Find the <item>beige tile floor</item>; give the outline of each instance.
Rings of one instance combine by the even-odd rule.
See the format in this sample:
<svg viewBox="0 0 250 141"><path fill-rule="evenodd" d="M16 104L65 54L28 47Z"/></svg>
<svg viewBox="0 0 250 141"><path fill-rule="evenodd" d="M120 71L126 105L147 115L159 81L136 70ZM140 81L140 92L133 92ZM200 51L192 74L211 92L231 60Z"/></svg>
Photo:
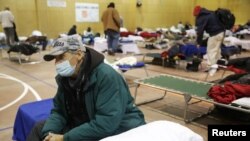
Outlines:
<svg viewBox="0 0 250 141"><path fill-rule="evenodd" d="M54 96L57 88L54 78L56 74L55 71L54 62L45 62L40 59L48 51L43 51L39 54L35 54L31 56L31 61L41 61L40 63L34 64L20 64L16 61L10 61L5 50L3 50L0 60L0 76L4 74L15 78L29 85L32 89L36 91L42 99L50 98ZM2 107L8 104L19 96L23 91L23 87L20 82L18 82L1 77L0 78L0 141L7 141L11 140L13 131L13 126L17 110L20 105L32 101L36 101L36 98L30 90L27 94L20 100L14 104L9 107L2 109ZM167 106L171 108L171 106L175 107L183 107L183 97L179 95L173 94L168 94L164 99L156 102L140 106L139 107L144 113L147 121L149 122L159 120L167 120L179 123L189 128L203 137L205 141L207 140L207 127L198 123L194 122L187 124L179 117L162 111L161 109ZM187 72L182 68L174 69L176 68L164 68L160 66L147 65L147 68L149 75L155 75L165 73L204 81L206 73L201 71L197 72ZM151 98L163 93L162 91L157 90L144 87L139 89L138 94L138 101L142 101L146 99ZM134 79L146 77L146 72L142 69L135 69L127 72L123 74L125 76L129 83L132 83ZM204 102L195 107L191 110L203 111L212 105ZM219 79L222 75L222 71L218 71L215 76L208 78L208 81ZM107 56L109 60L112 60L126 56L121 54L114 57ZM142 52L162 52L158 50L147 50L141 49ZM131 86L131 94L134 95L135 88ZM245 56L250 55L246 52L240 55ZM138 59L142 59L142 56L138 56ZM227 72L226 75L230 74L230 72ZM151 60L148 57L147 60Z"/></svg>

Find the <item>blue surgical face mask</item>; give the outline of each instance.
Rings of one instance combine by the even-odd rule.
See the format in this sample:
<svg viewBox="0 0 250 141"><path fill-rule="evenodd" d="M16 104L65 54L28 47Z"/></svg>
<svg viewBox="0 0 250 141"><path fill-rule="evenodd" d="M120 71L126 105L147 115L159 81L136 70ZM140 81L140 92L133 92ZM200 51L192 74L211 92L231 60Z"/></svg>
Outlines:
<svg viewBox="0 0 250 141"><path fill-rule="evenodd" d="M73 75L75 71L76 66L71 66L68 60L64 61L62 63L56 64L56 70L58 74L64 77L69 77Z"/></svg>

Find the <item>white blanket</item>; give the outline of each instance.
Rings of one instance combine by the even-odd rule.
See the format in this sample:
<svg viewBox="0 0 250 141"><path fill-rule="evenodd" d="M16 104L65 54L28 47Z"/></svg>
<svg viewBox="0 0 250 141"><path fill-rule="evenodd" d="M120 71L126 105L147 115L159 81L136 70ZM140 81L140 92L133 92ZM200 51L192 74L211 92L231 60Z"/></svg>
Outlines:
<svg viewBox="0 0 250 141"><path fill-rule="evenodd" d="M250 40L241 40L235 37L229 36L231 37L227 37L223 39L225 40L222 42L227 46L238 46L238 45L242 46L243 50L244 49L250 50Z"/></svg>
<svg viewBox="0 0 250 141"><path fill-rule="evenodd" d="M97 36L94 40L94 49L99 52L100 52L104 51L108 49L107 44L107 39L98 37Z"/></svg>
<svg viewBox="0 0 250 141"><path fill-rule="evenodd" d="M168 121L155 121L144 125L130 130L121 134L105 138L99 141L203 141L203 138L199 135L186 127L181 125L180 124Z"/></svg>
<svg viewBox="0 0 250 141"><path fill-rule="evenodd" d="M236 33L237 34L239 35L250 34L250 30L245 29L243 30L242 30Z"/></svg>
<svg viewBox="0 0 250 141"><path fill-rule="evenodd" d="M137 54L140 54L140 51L137 46L136 43L121 43L122 47L121 45L121 48L123 52L123 54L126 54L130 52ZM95 42L94 43L94 49L99 52L102 52L108 49L107 40L104 38L98 38L100 37L94 39Z"/></svg>
<svg viewBox="0 0 250 141"><path fill-rule="evenodd" d="M197 35L195 29L188 29L190 30L186 30L186 36L189 37L196 37Z"/></svg>
<svg viewBox="0 0 250 141"><path fill-rule="evenodd" d="M231 103L236 104L237 104L237 105L245 107L250 108L250 97L242 97L244 98L240 98L236 100L235 100Z"/></svg>
<svg viewBox="0 0 250 141"><path fill-rule="evenodd" d="M36 30L32 31L31 37L32 36L42 36L42 33L40 31Z"/></svg>
<svg viewBox="0 0 250 141"><path fill-rule="evenodd" d="M1 32L0 33L0 40L5 40L6 38L5 33Z"/></svg>
<svg viewBox="0 0 250 141"><path fill-rule="evenodd" d="M181 31L177 28L175 26L171 26L170 29L171 32L176 33L181 33Z"/></svg>
<svg viewBox="0 0 250 141"><path fill-rule="evenodd" d="M145 41L143 37L139 36L130 35L127 37L131 40L136 41Z"/></svg>

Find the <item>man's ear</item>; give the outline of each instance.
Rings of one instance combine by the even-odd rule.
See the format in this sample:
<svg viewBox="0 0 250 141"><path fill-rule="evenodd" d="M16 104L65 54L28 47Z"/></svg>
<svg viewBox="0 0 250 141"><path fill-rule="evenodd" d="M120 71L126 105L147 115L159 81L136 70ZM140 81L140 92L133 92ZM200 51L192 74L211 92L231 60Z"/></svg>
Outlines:
<svg viewBox="0 0 250 141"><path fill-rule="evenodd" d="M83 59L84 57L84 52L83 52L79 49L78 49L76 54L77 56L77 60L79 61Z"/></svg>

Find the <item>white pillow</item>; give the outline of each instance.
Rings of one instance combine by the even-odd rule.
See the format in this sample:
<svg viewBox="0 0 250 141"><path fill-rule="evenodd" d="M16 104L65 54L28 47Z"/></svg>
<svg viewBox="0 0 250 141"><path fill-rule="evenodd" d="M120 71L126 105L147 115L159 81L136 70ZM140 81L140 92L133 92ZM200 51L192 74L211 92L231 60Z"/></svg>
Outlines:
<svg viewBox="0 0 250 141"><path fill-rule="evenodd" d="M28 37L24 36L19 36L21 37L18 37L20 41L26 41Z"/></svg>
<svg viewBox="0 0 250 141"><path fill-rule="evenodd" d="M5 33L1 32L0 33L0 40L5 40L6 38Z"/></svg>
<svg viewBox="0 0 250 141"><path fill-rule="evenodd" d="M67 37L68 35L64 33L60 34L59 35L60 38Z"/></svg>
<svg viewBox="0 0 250 141"><path fill-rule="evenodd" d="M203 138L199 135L186 127L181 125L180 124L168 121L155 121L145 125L135 128L121 134L105 138L99 141L203 141Z"/></svg>
<svg viewBox="0 0 250 141"><path fill-rule="evenodd" d="M122 27L120 28L120 32L128 32L128 30L126 28Z"/></svg>
<svg viewBox="0 0 250 141"><path fill-rule="evenodd" d="M250 97L242 97L244 98L240 98L238 99L233 101L232 103L235 104L249 108L250 108Z"/></svg>
<svg viewBox="0 0 250 141"><path fill-rule="evenodd" d="M33 31L32 32L32 36L42 36L42 33L40 31L36 30L35 30Z"/></svg>
<svg viewBox="0 0 250 141"><path fill-rule="evenodd" d="M120 59L117 61L111 64L116 65L128 65L132 66L136 64L137 62L137 58L136 58L132 56L128 56L130 57L125 57Z"/></svg>

